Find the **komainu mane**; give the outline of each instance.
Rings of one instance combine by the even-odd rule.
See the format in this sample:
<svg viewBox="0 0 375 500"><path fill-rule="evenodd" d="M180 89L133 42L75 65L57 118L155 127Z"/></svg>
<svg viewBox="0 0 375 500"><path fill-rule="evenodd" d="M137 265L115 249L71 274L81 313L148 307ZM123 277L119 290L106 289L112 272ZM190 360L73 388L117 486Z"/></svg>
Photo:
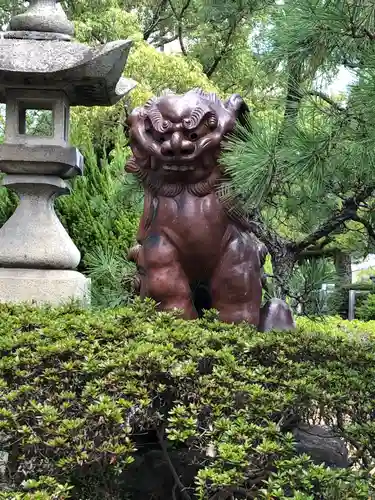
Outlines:
<svg viewBox="0 0 375 500"><path fill-rule="evenodd" d="M137 288L141 297L152 297L162 310L181 309L186 320L200 316L203 309L214 308L218 310L222 321L235 323L245 321L261 329L282 328L293 328L294 324L290 310L284 302L273 300L261 308L263 267L267 249L251 232L243 217L234 216L230 204L223 203L217 191L225 180L219 158L225 139L234 129L237 120L242 118L248 110L240 95L234 95L224 102L215 95L194 88L182 96L168 91L148 101L144 107L136 109L129 118L131 147L133 154L126 166L126 170L136 175L142 182L145 192L144 209L137 237L138 244L130 250L129 258L137 263Z"/></svg>

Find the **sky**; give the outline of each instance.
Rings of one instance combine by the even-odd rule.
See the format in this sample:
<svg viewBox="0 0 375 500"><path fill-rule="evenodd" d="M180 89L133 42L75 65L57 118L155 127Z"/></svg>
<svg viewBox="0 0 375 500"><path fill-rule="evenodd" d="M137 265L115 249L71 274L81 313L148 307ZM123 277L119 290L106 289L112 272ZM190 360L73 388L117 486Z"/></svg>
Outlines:
<svg viewBox="0 0 375 500"><path fill-rule="evenodd" d="M334 95L340 93L345 92L350 84L354 83L355 77L353 73L344 67L340 67L340 68L336 77L330 84L323 84L322 89L324 92L330 95Z"/></svg>

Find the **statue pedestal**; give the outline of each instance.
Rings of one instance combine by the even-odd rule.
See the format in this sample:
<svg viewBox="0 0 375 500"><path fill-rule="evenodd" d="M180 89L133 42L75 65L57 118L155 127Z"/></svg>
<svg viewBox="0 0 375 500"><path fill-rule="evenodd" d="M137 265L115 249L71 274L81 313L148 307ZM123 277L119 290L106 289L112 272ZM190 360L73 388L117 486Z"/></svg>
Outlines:
<svg viewBox="0 0 375 500"><path fill-rule="evenodd" d="M75 270L80 260L80 253L56 215L54 208L54 198L70 193L70 187L66 181L57 176L48 175L6 174L2 184L17 193L20 201L14 213L0 229L0 303L23 303L60 305L75 301L87 306L90 301L90 280Z"/></svg>
<svg viewBox="0 0 375 500"><path fill-rule="evenodd" d="M3 185L13 190L19 197L19 204L13 214L0 229L0 267L43 269L65 269L74 270L80 262L80 253L55 213L54 199L58 196L70 193L70 187L64 180L56 176L38 175L8 175L4 177Z"/></svg>
<svg viewBox="0 0 375 500"><path fill-rule="evenodd" d="M12 268L0 268L0 303L26 303L38 305L47 304L57 306L69 303L75 301L84 306L88 306L90 302L90 280L80 273L72 270L51 270Z"/></svg>

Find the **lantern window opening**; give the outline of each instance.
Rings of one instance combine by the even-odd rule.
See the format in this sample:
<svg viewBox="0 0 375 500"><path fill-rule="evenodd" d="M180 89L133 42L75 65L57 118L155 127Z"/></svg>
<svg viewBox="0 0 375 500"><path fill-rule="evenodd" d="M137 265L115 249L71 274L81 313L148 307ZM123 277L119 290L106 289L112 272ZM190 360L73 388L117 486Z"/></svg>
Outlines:
<svg viewBox="0 0 375 500"><path fill-rule="evenodd" d="M55 111L53 105L45 102L29 101L18 101L18 133L22 135L42 137L53 137L55 132Z"/></svg>

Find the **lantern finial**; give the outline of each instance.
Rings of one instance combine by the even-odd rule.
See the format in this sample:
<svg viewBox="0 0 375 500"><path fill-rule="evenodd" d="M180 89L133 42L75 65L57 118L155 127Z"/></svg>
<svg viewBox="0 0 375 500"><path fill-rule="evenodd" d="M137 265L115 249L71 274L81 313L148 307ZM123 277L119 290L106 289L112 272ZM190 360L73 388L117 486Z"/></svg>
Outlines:
<svg viewBox="0 0 375 500"><path fill-rule="evenodd" d="M60 4L53 0L30 0L30 5L24 13L14 16L10 22L10 31L6 35L7 38L25 38L70 40L74 33L74 26L68 19Z"/></svg>

